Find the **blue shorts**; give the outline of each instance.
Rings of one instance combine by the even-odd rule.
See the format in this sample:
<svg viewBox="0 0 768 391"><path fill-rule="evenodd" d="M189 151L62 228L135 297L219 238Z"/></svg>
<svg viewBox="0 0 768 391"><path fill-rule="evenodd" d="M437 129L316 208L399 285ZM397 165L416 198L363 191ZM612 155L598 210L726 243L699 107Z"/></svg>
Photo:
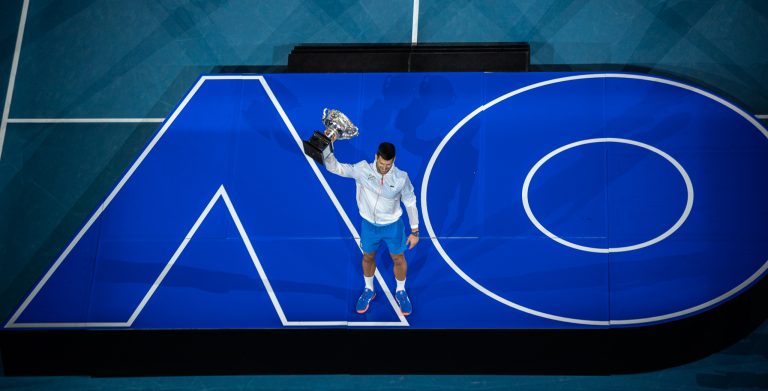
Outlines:
<svg viewBox="0 0 768 391"><path fill-rule="evenodd" d="M387 244L390 254L402 254L406 249L406 237L404 224L400 218L396 222L382 226L376 226L363 218L361 228L361 242L362 248L365 253L372 253L377 251L380 245L382 240Z"/></svg>

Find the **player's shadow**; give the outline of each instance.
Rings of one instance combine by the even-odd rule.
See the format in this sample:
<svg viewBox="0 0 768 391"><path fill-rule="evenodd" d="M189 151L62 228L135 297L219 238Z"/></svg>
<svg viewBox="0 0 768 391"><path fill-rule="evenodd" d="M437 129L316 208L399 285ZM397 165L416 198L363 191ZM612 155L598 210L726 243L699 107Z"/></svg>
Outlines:
<svg viewBox="0 0 768 391"><path fill-rule="evenodd" d="M425 160L429 158L424 152L424 145L434 145L443 135L433 129L420 129L429 122L434 112L451 106L456 100L457 96L447 76L431 74L420 79L419 83L415 85L413 75L394 75L388 76L382 85L378 94L370 93L373 98L363 111L363 123L374 128L381 139L392 142L413 156L422 158L417 167L422 167ZM369 156L371 151L357 151L359 156ZM406 171L413 170L413 168L405 167Z"/></svg>
<svg viewBox="0 0 768 391"><path fill-rule="evenodd" d="M441 178L436 177L430 182L439 181L447 182L448 186L431 196L440 199L440 204L450 206L443 209L448 212L443 216L433 216L437 219L443 220L439 225L435 223L435 229L438 236L480 236L480 225L474 224L477 220L475 216L467 216L466 211L471 208L470 201L483 187L477 188L481 183L479 176L483 175L481 168L481 154L477 146L484 135L480 121L470 121L457 133L452 141L453 148L446 146L433 168L433 173L446 173L445 177ZM482 199L481 196L474 199Z"/></svg>

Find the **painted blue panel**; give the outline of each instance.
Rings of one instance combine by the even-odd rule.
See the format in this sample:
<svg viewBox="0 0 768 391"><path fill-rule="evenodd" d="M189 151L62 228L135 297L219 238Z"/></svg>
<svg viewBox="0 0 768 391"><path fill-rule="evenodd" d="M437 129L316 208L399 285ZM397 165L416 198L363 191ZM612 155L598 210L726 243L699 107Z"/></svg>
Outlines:
<svg viewBox="0 0 768 391"><path fill-rule="evenodd" d="M672 320L711 308L741 292L763 275L768 257L768 206L763 202L768 195L768 132L751 117L731 104L701 90L667 80L627 74L525 73L516 74L450 73L380 74L297 74L204 77L172 115L72 248L21 306L7 327L70 327L72 323L115 323L134 328L414 327L419 328L561 328L641 325ZM408 252L408 288L415 310L404 319L386 293L395 287L392 263L384 246L378 253L378 295L367 314L358 315L353 306L363 284L357 236L361 220L356 207L354 181L328 173L305 158L297 142L322 127L320 117L325 107L341 109L360 127L360 137L336 143L336 156L345 163L371 160L380 141L392 141L398 148L396 165L407 172L416 189L423 233L420 244Z"/></svg>
<svg viewBox="0 0 768 391"><path fill-rule="evenodd" d="M611 254L611 316L613 320L640 319L661 321L670 314L699 310L698 306L710 300L726 300L738 285L755 281L768 258L768 231L764 226L768 212L765 200L768 193L768 178L763 171L768 167L768 134L727 102L675 85L629 79L606 79L606 95L614 98L608 101L606 122L613 135L625 137L649 144L668 154L679 163L692 182L693 204L690 213L677 231L662 241L639 250ZM682 174L658 155L638 148L611 146L616 150L608 156L609 176L609 212L611 216L611 240L619 245L646 241L668 229L682 216L688 198ZM631 200L628 195L639 192L640 197ZM647 214L639 221L637 213ZM636 209L644 204L645 211Z"/></svg>
<svg viewBox="0 0 768 391"><path fill-rule="evenodd" d="M100 223L96 221L80 239L77 246L72 249L65 258L58 257L61 262L54 262L52 269L56 272L50 274L44 285L38 285L35 290L27 297L28 305L25 311L15 313L17 323L45 323L54 320L59 323L82 323L88 321L88 309L92 291L96 253L99 242Z"/></svg>

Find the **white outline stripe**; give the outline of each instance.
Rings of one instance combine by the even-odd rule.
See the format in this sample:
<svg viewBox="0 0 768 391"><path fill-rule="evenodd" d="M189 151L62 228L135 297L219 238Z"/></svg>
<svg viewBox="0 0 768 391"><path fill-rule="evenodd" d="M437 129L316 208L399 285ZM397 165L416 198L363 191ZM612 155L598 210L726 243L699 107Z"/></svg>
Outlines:
<svg viewBox="0 0 768 391"><path fill-rule="evenodd" d="M411 40L412 44L416 44L418 40L418 29L419 7L419 0L413 0L412 26L412 33Z"/></svg>
<svg viewBox="0 0 768 391"><path fill-rule="evenodd" d="M768 269L768 261L762 265L763 266L749 278L737 286L725 293L713 299L694 307L669 314L660 316L637 319L619 320L612 320L610 324L617 325L630 325L634 324L655 322L685 315L696 312L709 307L727 299L742 290L753 282Z"/></svg>
<svg viewBox="0 0 768 391"><path fill-rule="evenodd" d="M262 76L249 75L247 76L205 76L201 77L121 180L52 266L8 322L5 328L32 327L36 328L49 327L55 328L72 327L130 327L143 309L181 253L218 198L223 198L253 261L259 273L281 321L284 326L410 326L399 309L384 280L377 270L376 275L379 282L401 322L358 322L336 321L288 321L266 276L251 243L223 186L221 186L200 216L154 283L132 315L128 322L96 322L40 323L15 323L19 317L71 251L124 185L206 80L259 80L292 135L303 152L302 143L292 124ZM308 161L360 247L359 236L334 194L312 160L305 156Z"/></svg>
<svg viewBox="0 0 768 391"><path fill-rule="evenodd" d="M128 322L70 322L68 323L16 323L7 325L6 328L69 328L92 327L98 328L102 327L106 328L129 327Z"/></svg>
<svg viewBox="0 0 768 391"><path fill-rule="evenodd" d="M757 118L762 119L768 119L768 114L759 114L761 115L756 115Z"/></svg>
<svg viewBox="0 0 768 391"><path fill-rule="evenodd" d="M42 123L161 123L166 119L162 118L15 118L7 120L7 123L31 123L35 124Z"/></svg>
<svg viewBox="0 0 768 391"><path fill-rule="evenodd" d="M223 184L220 189L221 196L224 200L232 218L245 245L253 263L257 270L273 305L283 325L287 324L287 319L282 308L277 299L276 294L269 281L261 263L256 254L252 244L230 199L224 188Z"/></svg>
<svg viewBox="0 0 768 391"><path fill-rule="evenodd" d="M9 115L11 102L15 85L15 81L23 38L28 11L29 0L24 0L21 13L12 63L8 84L8 87L1 121L0 122L0 161L2 158L2 153Z"/></svg>
<svg viewBox="0 0 768 391"><path fill-rule="evenodd" d="M534 226L551 239L565 246L586 252L603 253L614 253L638 250L655 244L667 238L683 225L692 210L694 199L694 192L692 182L686 171L678 161L664 151L645 143L623 138L594 138L577 141L557 148L542 158L531 168L524 181L522 188L522 202L526 214ZM674 166L683 178L687 193L687 200L682 214L673 226L658 236L638 244L620 247L606 248L588 247L571 242L559 237L544 227L535 216L530 206L528 194L531 181L538 169L550 159L558 154L574 147L600 142L605 143L621 143L636 146L658 154Z"/></svg>
<svg viewBox="0 0 768 391"><path fill-rule="evenodd" d="M291 133L301 152L312 169L345 223L350 232L357 243L362 254L363 252L359 234L342 207L335 194L330 187L314 161L304 153L302 141L291 122L287 116L279 102L274 95L266 81L263 77L259 79L263 87ZM401 321L402 325L407 326L409 325L405 317L401 312L384 279L377 268L375 274L377 280L383 289L384 293Z"/></svg>

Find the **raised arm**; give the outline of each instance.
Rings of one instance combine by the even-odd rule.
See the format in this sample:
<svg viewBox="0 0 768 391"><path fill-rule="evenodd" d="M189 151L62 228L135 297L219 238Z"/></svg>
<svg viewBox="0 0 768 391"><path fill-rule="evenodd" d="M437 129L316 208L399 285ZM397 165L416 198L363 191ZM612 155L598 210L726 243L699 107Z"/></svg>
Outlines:
<svg viewBox="0 0 768 391"><path fill-rule="evenodd" d="M332 173L345 177L352 178L356 178L359 174L360 170L359 167L360 163L354 165L345 163L339 163L332 152L324 159L324 164L327 170Z"/></svg>

